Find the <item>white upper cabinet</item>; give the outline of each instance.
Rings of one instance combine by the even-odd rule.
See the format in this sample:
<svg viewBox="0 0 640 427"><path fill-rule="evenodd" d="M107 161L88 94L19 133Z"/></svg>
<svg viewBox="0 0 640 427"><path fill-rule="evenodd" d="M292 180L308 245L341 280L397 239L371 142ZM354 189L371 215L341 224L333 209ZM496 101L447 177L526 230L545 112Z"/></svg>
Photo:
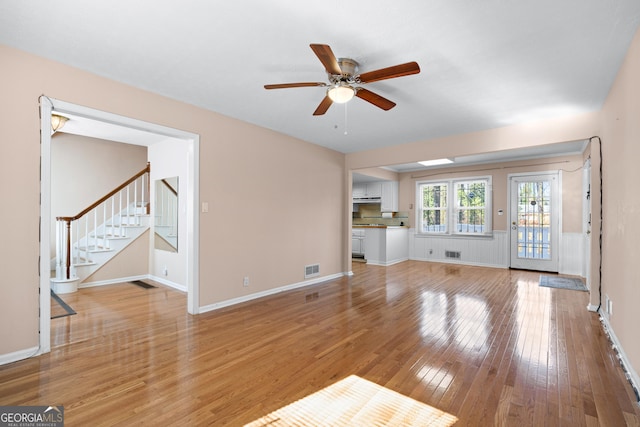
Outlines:
<svg viewBox="0 0 640 427"><path fill-rule="evenodd" d="M380 210L382 212L398 212L398 195L399 187L397 181L376 181L378 182L358 183L354 183L352 187L352 195L353 199L370 198L380 198L381 203ZM354 204L354 211L357 211L357 205Z"/></svg>
<svg viewBox="0 0 640 427"><path fill-rule="evenodd" d="M365 183L354 183L352 187L352 197L355 198L362 198L366 197L367 188Z"/></svg>
<svg viewBox="0 0 640 427"><path fill-rule="evenodd" d="M381 184L383 183L379 182L369 182L367 183L366 184L366 193L365 197L371 198L372 197L381 197L382 195Z"/></svg>
<svg viewBox="0 0 640 427"><path fill-rule="evenodd" d="M381 197L381 182L370 182L366 183L354 183L352 187L352 198L364 198Z"/></svg>
<svg viewBox="0 0 640 427"><path fill-rule="evenodd" d="M380 212L398 212L398 196L399 186L397 181L385 181L380 183L381 185L381 205Z"/></svg>

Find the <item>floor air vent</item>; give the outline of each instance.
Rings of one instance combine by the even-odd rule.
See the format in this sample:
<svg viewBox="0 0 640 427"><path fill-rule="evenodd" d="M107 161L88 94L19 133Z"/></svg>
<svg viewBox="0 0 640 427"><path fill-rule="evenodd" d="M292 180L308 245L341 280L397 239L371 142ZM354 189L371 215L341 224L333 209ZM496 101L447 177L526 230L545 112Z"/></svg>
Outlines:
<svg viewBox="0 0 640 427"><path fill-rule="evenodd" d="M461 257L461 252L459 251L447 251L449 250L445 251L445 258L460 259Z"/></svg>
<svg viewBox="0 0 640 427"><path fill-rule="evenodd" d="M314 277L319 275L319 264L312 264L314 265L309 265L305 266L305 278L307 278Z"/></svg>

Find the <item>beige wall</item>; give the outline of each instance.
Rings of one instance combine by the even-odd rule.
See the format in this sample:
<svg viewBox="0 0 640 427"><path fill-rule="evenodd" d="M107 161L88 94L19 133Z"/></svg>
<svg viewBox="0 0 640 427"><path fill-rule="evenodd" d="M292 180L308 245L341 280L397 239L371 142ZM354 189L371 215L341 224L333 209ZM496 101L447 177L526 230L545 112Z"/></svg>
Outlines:
<svg viewBox="0 0 640 427"><path fill-rule="evenodd" d="M3 264L3 276L0 289L0 356L34 347L38 344L38 245L40 149L38 98L42 95L80 105L191 132L200 135L200 200L210 202L209 214L200 214L200 250L199 269L201 306L303 281L305 264L319 263L322 275L341 273L346 270L344 244L347 231L344 226L347 211L343 154L116 82L0 45L0 59L2 67L0 115L3 121L0 130L0 174L3 202L0 219L5 228L0 253ZM243 276L250 276L250 287L242 287Z"/></svg>
<svg viewBox="0 0 640 427"><path fill-rule="evenodd" d="M411 227L415 227L415 209L409 208L416 203L416 182L448 178L491 176L493 189L493 211L492 222L494 230L507 230L508 194L508 174L562 170L562 221L562 232L578 233L582 232L582 173L583 159L581 155L572 156L521 161L453 168L445 168L419 172L403 173L400 180L399 211L409 211L409 220ZM496 212L501 209L505 212L501 217Z"/></svg>
<svg viewBox="0 0 640 427"><path fill-rule="evenodd" d="M84 282L90 283L109 282L114 280L114 278L124 278L144 276L148 274L150 235L150 231L147 230L120 252L108 263L103 266L88 277Z"/></svg>
<svg viewBox="0 0 640 427"><path fill-rule="evenodd" d="M346 163L349 170L394 165L443 158L503 151L513 149L565 142L585 140L598 133L599 125L599 112L593 112L574 116L533 122L482 131L387 147L360 152L346 154Z"/></svg>
<svg viewBox="0 0 640 427"><path fill-rule="evenodd" d="M610 92L603 109L601 134L603 158L603 215L604 221L602 294L610 297L613 303L613 313L609 320L613 329L636 372L640 372L640 341L638 337L638 309L640 305L640 270L635 267L640 257L639 241L640 237L640 200L634 192L640 178L640 99L640 31L632 43L624 63ZM592 245L592 275L596 283L598 274L597 239ZM593 162L592 188L599 187L598 162ZM594 197L593 216L597 217L599 213L598 197ZM591 150L593 159L598 157L598 146L595 142ZM597 233L598 223L594 220L594 238Z"/></svg>
<svg viewBox="0 0 640 427"><path fill-rule="evenodd" d="M366 168L353 171L363 175L381 179L379 180L394 181L399 181L399 174L395 172L385 169L375 167L377 168Z"/></svg>

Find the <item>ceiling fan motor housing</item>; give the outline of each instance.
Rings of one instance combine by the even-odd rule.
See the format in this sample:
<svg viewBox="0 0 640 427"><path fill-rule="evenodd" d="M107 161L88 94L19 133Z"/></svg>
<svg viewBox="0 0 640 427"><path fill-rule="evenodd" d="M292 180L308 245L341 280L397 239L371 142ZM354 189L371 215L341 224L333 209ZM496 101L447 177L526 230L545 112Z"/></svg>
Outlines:
<svg viewBox="0 0 640 427"><path fill-rule="evenodd" d="M358 62L352 59L348 58L338 58L337 60L341 71L342 71L342 75L337 77L347 78L347 80L352 77L356 76L358 69Z"/></svg>

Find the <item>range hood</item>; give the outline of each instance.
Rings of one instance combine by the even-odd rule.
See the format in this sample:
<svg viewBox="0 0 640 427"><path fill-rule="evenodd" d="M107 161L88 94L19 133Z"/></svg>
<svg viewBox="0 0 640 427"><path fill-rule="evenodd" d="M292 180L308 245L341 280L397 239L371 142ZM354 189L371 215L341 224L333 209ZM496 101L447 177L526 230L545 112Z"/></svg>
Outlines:
<svg viewBox="0 0 640 427"><path fill-rule="evenodd" d="M361 198L354 198L352 199L353 203L359 203L366 204L364 203L375 204L380 204L381 202L381 197L363 197Z"/></svg>

